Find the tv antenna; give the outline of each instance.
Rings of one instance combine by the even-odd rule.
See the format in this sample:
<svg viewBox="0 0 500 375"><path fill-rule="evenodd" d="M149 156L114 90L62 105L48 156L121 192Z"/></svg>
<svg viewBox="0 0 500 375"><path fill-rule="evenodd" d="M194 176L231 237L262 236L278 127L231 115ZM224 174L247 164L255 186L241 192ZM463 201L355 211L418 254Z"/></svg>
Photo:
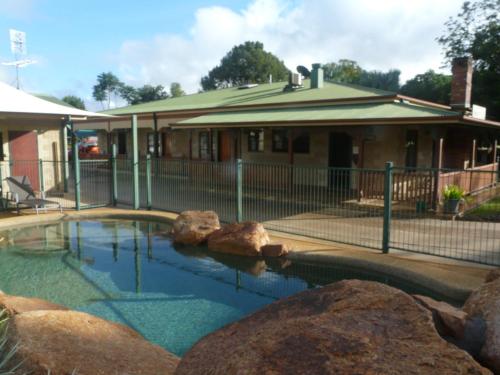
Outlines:
<svg viewBox="0 0 500 375"><path fill-rule="evenodd" d="M19 89L20 87L19 72L19 68L25 67L32 64L36 63L36 60L26 59L27 58L21 59L20 56L26 56L27 52L26 43L26 33L18 30L11 29L9 30L11 51L14 56L14 61L8 62L3 62L2 65L9 66L15 66L16 70L16 88Z"/></svg>

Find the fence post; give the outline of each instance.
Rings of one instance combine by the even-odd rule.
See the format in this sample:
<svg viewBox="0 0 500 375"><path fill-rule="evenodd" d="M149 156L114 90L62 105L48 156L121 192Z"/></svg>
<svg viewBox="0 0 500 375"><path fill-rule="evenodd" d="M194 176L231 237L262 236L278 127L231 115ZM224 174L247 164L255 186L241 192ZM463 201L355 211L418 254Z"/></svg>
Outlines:
<svg viewBox="0 0 500 375"><path fill-rule="evenodd" d="M237 159L236 162L236 207L237 211L236 220L238 222L242 222L243 220L243 212L242 214L243 206L243 201L242 197L243 193L242 184L243 181L242 170L243 167L241 159Z"/></svg>
<svg viewBox="0 0 500 375"><path fill-rule="evenodd" d="M112 202L113 206L117 206L118 194L117 173L117 162L116 158L117 154L117 146L116 144L112 144L111 160L112 176Z"/></svg>
<svg viewBox="0 0 500 375"><path fill-rule="evenodd" d="M41 159L40 158L38 162L39 180L39 188L40 192L44 192L45 190L43 166L43 160Z"/></svg>
<svg viewBox="0 0 500 375"><path fill-rule="evenodd" d="M76 210L81 210L80 191L81 187L80 186L80 166L78 150L78 144L73 121L69 118L71 126L72 151L73 164L74 170L74 178L75 200L75 206Z"/></svg>
<svg viewBox="0 0 500 375"><path fill-rule="evenodd" d="M386 162L385 166L384 187L384 202L383 225L383 230L382 247L383 253L389 253L390 235L391 218L392 210L393 180L393 162Z"/></svg>
<svg viewBox="0 0 500 375"><path fill-rule="evenodd" d="M137 211L140 207L139 182L139 166L138 143L138 136L137 115L133 114L132 117L132 122L131 126L132 134L132 161L133 183L133 208Z"/></svg>
<svg viewBox="0 0 500 375"><path fill-rule="evenodd" d="M151 178L152 180L151 167L151 155L148 153L146 157L146 181L147 205L147 209L150 210L152 209L152 183Z"/></svg>

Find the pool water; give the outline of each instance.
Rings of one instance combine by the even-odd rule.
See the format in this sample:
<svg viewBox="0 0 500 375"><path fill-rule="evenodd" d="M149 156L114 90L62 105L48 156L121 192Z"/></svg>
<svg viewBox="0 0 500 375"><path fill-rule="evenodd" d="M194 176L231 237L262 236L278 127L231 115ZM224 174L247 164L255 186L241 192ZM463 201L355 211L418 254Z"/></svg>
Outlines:
<svg viewBox="0 0 500 375"><path fill-rule="evenodd" d="M141 333L147 339L181 356L201 337L278 299L309 288L313 288L346 278L354 278L381 281L408 291L430 295L430 291L379 274L342 267L328 267L302 263L281 259L269 260L240 257L210 252L204 247L174 247L168 234L171 227L161 223L103 220L99 221L68 221L55 224L18 228L0 233L0 289L10 294L41 298L128 325Z"/></svg>

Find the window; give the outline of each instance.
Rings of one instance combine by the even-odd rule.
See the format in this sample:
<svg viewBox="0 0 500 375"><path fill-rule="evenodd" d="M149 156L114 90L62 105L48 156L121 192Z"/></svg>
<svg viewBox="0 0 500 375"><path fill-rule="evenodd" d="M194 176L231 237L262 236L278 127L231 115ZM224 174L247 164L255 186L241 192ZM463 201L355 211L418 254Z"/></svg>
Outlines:
<svg viewBox="0 0 500 375"><path fill-rule="evenodd" d="M126 132L118 132L118 154L123 155L127 154L127 136Z"/></svg>
<svg viewBox="0 0 500 375"><path fill-rule="evenodd" d="M406 137L406 142L405 146L406 150L406 157L405 164L406 168L417 168L418 136L418 130L407 130Z"/></svg>
<svg viewBox="0 0 500 375"><path fill-rule="evenodd" d="M154 147L155 141L155 134L153 133L148 133L147 136L147 149L146 147L147 153L154 155L155 153L155 145Z"/></svg>
<svg viewBox="0 0 500 375"><path fill-rule="evenodd" d="M309 133L306 131L302 131L295 136L293 142L293 152L296 153L309 153L309 148L310 140Z"/></svg>
<svg viewBox="0 0 500 375"><path fill-rule="evenodd" d="M199 158L205 160L209 159L209 132L205 131L199 133Z"/></svg>
<svg viewBox="0 0 500 375"><path fill-rule="evenodd" d="M273 130L272 133L272 151L275 152L288 152L288 134L287 130L283 130L279 129L281 130Z"/></svg>
<svg viewBox="0 0 500 375"><path fill-rule="evenodd" d="M3 136L2 132L0 130L0 160L3 161L5 157L4 153Z"/></svg>
<svg viewBox="0 0 500 375"><path fill-rule="evenodd" d="M264 150L264 132L261 128L256 130L251 130L248 135L248 151L251 152L263 152Z"/></svg>

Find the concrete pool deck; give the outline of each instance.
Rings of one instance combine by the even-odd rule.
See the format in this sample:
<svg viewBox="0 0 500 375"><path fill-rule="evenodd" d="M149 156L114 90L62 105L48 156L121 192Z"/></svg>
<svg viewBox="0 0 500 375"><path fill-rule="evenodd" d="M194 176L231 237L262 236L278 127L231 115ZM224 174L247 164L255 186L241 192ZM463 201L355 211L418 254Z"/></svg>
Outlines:
<svg viewBox="0 0 500 375"><path fill-rule="evenodd" d="M315 263L340 265L358 268L383 273L414 283L419 284L439 293L457 300L464 300L471 292L482 284L486 275L493 267L473 263L402 251L391 250L390 254L383 254L378 250L343 244L273 231L269 231L272 241L276 243L287 243L293 251L288 255L288 259ZM20 215L9 213L0 213L0 230L21 226L37 224L46 224L66 220L118 219L135 220L149 220L170 223L177 217L176 213L157 211L134 210L114 208L98 208L79 211L69 210L62 213L56 212L49 212L36 215L25 212Z"/></svg>

